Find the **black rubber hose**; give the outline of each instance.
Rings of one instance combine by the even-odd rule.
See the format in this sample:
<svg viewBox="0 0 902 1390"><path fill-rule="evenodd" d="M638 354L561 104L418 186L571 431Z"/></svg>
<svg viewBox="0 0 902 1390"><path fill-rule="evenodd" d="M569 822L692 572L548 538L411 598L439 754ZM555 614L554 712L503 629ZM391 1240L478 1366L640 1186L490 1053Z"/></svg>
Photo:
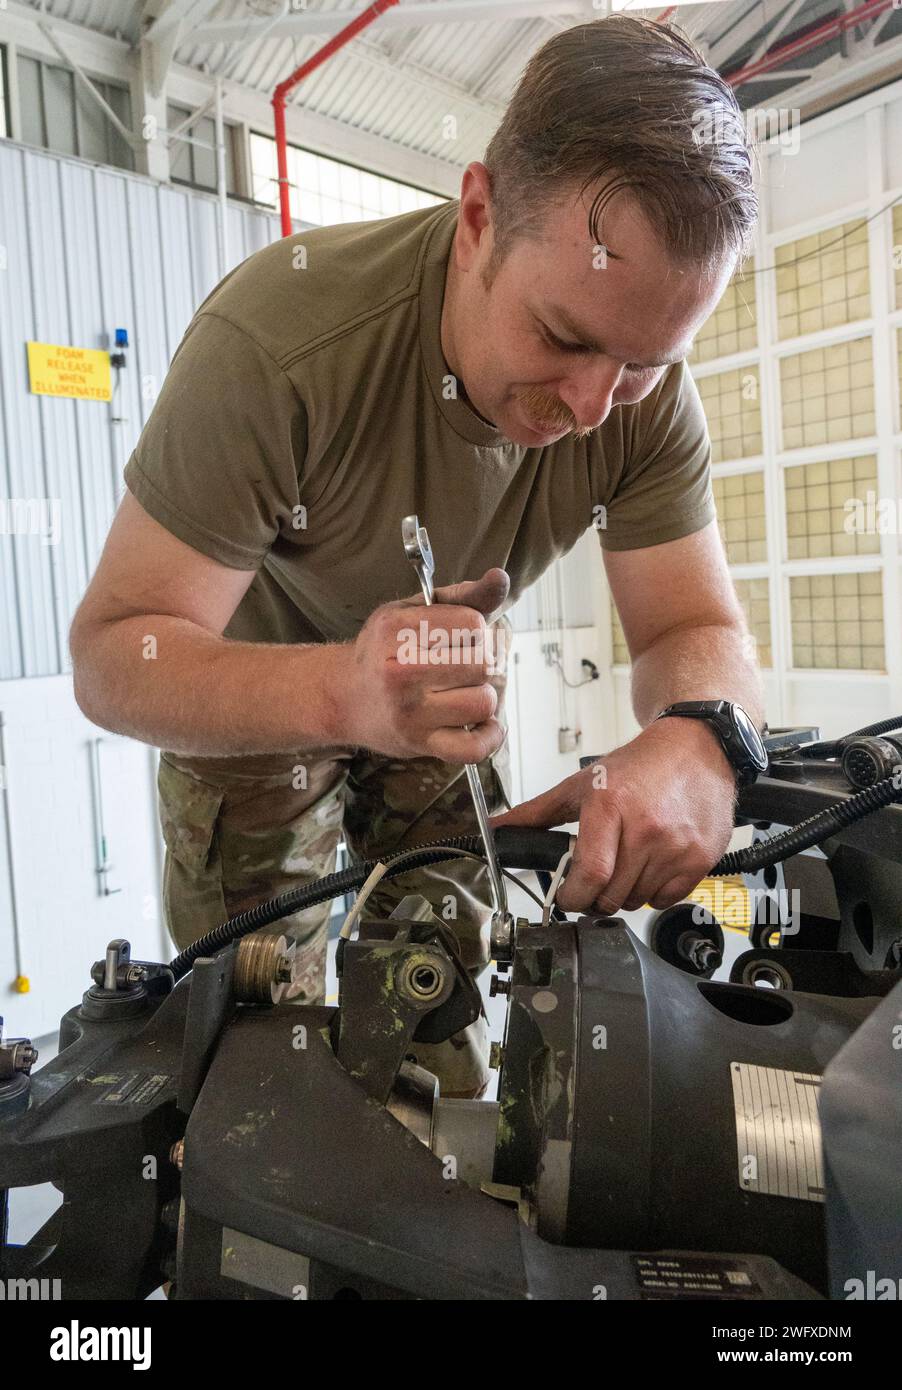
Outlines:
<svg viewBox="0 0 902 1390"><path fill-rule="evenodd" d="M370 860L290 890L231 917L181 952L169 965L176 980L183 978L198 958L210 956L236 940L299 911L358 889L380 861L387 863L385 878L453 858L455 850L484 855L483 839L477 833L404 850L382 861ZM891 776L825 809L797 825L769 839L723 856L708 874L713 877L755 872L809 848L895 800L899 790ZM554 870L571 843L567 832L538 830L524 827L498 827L493 836L499 861L504 867L538 870Z"/></svg>
<svg viewBox="0 0 902 1390"><path fill-rule="evenodd" d="M889 777L861 791L855 795L834 804L781 833L758 843L726 854L709 872L712 877L744 873L752 873L776 863L819 843L833 834L892 802L900 793L894 777Z"/></svg>
<svg viewBox="0 0 902 1390"><path fill-rule="evenodd" d="M176 980L182 978L199 958L211 956L232 942L301 910L343 895L362 886L379 861L387 864L385 879L453 857L455 849L484 856L483 838L475 833L404 850L382 860L368 860L310 883L301 885L233 916L183 950L169 965ZM569 848L570 836L565 832L516 827L499 827L492 836L501 866L525 869L554 869Z"/></svg>
<svg viewBox="0 0 902 1390"><path fill-rule="evenodd" d="M820 741L814 743L801 745L799 751L801 757L824 757L838 754L840 750L854 740L863 737L876 737L902 728L902 715L879 721L847 734L836 740Z"/></svg>

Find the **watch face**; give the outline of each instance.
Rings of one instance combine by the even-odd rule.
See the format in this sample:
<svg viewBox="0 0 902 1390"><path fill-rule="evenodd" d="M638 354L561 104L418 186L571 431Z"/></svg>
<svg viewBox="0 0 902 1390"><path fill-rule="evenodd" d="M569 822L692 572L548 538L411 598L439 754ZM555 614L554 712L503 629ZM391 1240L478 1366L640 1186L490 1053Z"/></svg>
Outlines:
<svg viewBox="0 0 902 1390"><path fill-rule="evenodd" d="M738 733L754 764L763 772L768 766L768 757L759 732L745 711L738 704L732 707L733 719Z"/></svg>

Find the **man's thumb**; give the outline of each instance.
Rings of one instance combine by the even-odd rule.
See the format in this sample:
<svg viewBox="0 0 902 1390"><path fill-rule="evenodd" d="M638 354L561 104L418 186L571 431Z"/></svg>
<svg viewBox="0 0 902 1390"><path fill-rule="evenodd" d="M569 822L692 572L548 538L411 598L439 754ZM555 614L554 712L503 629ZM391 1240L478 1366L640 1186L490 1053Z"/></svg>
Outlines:
<svg viewBox="0 0 902 1390"><path fill-rule="evenodd" d="M487 619L506 601L510 587L510 579L507 573L499 568L491 568L477 581L465 581L435 589L434 598L437 603L452 604L471 608L479 612Z"/></svg>

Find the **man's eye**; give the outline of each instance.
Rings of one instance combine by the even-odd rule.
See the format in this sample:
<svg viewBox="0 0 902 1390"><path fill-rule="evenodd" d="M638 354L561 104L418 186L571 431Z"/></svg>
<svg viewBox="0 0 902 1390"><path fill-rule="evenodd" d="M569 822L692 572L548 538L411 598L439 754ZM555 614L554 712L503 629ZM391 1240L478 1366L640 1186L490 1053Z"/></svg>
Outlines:
<svg viewBox="0 0 902 1390"><path fill-rule="evenodd" d="M637 375L652 375L661 369L654 367L644 367L634 364L627 364L626 370L632 374Z"/></svg>
<svg viewBox="0 0 902 1390"><path fill-rule="evenodd" d="M549 344L557 350L573 354L586 354L591 350L579 343L569 342L563 340L557 337L551 330L546 328L544 331L544 335Z"/></svg>

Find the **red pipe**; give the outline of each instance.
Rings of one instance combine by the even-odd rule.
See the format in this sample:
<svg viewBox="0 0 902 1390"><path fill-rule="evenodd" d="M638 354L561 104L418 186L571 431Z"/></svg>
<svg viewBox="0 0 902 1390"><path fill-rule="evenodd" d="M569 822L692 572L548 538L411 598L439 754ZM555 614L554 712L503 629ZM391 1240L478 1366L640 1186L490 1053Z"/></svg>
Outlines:
<svg viewBox="0 0 902 1390"><path fill-rule="evenodd" d="M301 81L393 5L397 4L400 0L375 0L370 6L359 14L347 25L275 88L272 100L274 115L282 236L292 235L292 227L287 162L287 139L285 117L287 96Z"/></svg>
<svg viewBox="0 0 902 1390"><path fill-rule="evenodd" d="M893 0L866 0L863 4L830 20L774 49L757 61L726 75L724 81L735 87L777 67L788 58L800 55L869 18L874 18L892 5Z"/></svg>
<svg viewBox="0 0 902 1390"><path fill-rule="evenodd" d="M669 17L673 14L678 7L675 4L663 10L661 14L657 16L656 21L658 23L665 23Z"/></svg>

